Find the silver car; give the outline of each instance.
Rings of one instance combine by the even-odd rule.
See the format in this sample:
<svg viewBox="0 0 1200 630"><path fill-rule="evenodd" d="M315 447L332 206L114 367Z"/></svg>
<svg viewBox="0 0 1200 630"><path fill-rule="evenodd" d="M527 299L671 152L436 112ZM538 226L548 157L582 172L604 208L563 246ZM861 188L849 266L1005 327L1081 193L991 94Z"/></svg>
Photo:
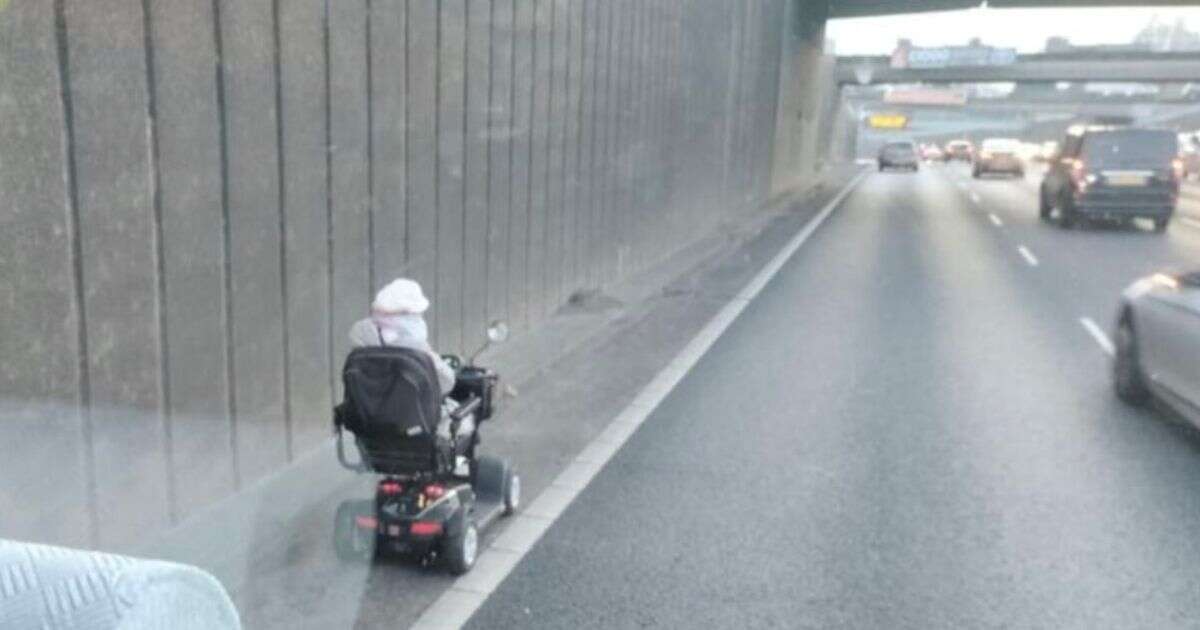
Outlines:
<svg viewBox="0 0 1200 630"><path fill-rule="evenodd" d="M1130 404L1142 404L1154 395L1175 409L1193 423L1200 426L1200 271L1182 274L1157 274L1137 281L1124 291L1115 334L1114 386L1118 396Z"/></svg>

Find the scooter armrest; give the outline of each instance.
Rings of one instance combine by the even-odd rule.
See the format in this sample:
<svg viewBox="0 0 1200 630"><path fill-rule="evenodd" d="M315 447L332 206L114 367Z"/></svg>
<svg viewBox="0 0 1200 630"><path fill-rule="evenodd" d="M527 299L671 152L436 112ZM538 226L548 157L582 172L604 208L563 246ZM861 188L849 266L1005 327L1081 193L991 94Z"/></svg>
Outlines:
<svg viewBox="0 0 1200 630"><path fill-rule="evenodd" d="M456 422L460 421L464 418L473 413L479 408L482 403L482 399L477 396L473 396L460 405L449 414L451 419Z"/></svg>

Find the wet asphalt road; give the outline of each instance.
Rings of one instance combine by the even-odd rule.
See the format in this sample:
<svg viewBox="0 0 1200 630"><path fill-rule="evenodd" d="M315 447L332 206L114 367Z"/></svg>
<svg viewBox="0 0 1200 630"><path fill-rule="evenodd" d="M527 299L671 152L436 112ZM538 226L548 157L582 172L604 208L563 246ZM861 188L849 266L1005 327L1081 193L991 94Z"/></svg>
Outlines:
<svg viewBox="0 0 1200 630"><path fill-rule="evenodd" d="M778 274L493 594L469 624L475 628L770 627L783 628L1200 628L1200 436L1161 410L1125 408L1110 392L1107 355L1079 322L1088 317L1110 331L1118 293L1133 277L1168 266L1200 267L1200 223L1177 221L1166 235L1103 228L1063 231L1036 220L1036 179L972 181L961 166L936 166L916 174L871 174ZM1200 202L1186 201L1182 210L1200 215Z"/></svg>

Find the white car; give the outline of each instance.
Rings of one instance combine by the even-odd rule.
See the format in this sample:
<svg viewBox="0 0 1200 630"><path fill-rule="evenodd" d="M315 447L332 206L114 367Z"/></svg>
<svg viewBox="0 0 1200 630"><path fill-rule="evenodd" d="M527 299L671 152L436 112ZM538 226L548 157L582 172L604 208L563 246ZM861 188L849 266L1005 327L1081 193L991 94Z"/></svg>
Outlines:
<svg viewBox="0 0 1200 630"><path fill-rule="evenodd" d="M978 178L987 173L1003 173L1018 177L1024 177L1024 163L1019 154L1021 143L1015 139L1007 138L988 138L982 143L973 160L972 176Z"/></svg>

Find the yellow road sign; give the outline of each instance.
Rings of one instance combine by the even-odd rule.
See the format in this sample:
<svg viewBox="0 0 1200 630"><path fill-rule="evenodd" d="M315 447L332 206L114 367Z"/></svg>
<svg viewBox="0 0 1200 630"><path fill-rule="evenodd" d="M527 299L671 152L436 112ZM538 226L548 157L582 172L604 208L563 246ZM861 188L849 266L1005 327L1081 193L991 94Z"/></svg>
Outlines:
<svg viewBox="0 0 1200 630"><path fill-rule="evenodd" d="M901 129L906 128L908 121L908 117L900 114L873 114L868 117L868 126L875 129Z"/></svg>

